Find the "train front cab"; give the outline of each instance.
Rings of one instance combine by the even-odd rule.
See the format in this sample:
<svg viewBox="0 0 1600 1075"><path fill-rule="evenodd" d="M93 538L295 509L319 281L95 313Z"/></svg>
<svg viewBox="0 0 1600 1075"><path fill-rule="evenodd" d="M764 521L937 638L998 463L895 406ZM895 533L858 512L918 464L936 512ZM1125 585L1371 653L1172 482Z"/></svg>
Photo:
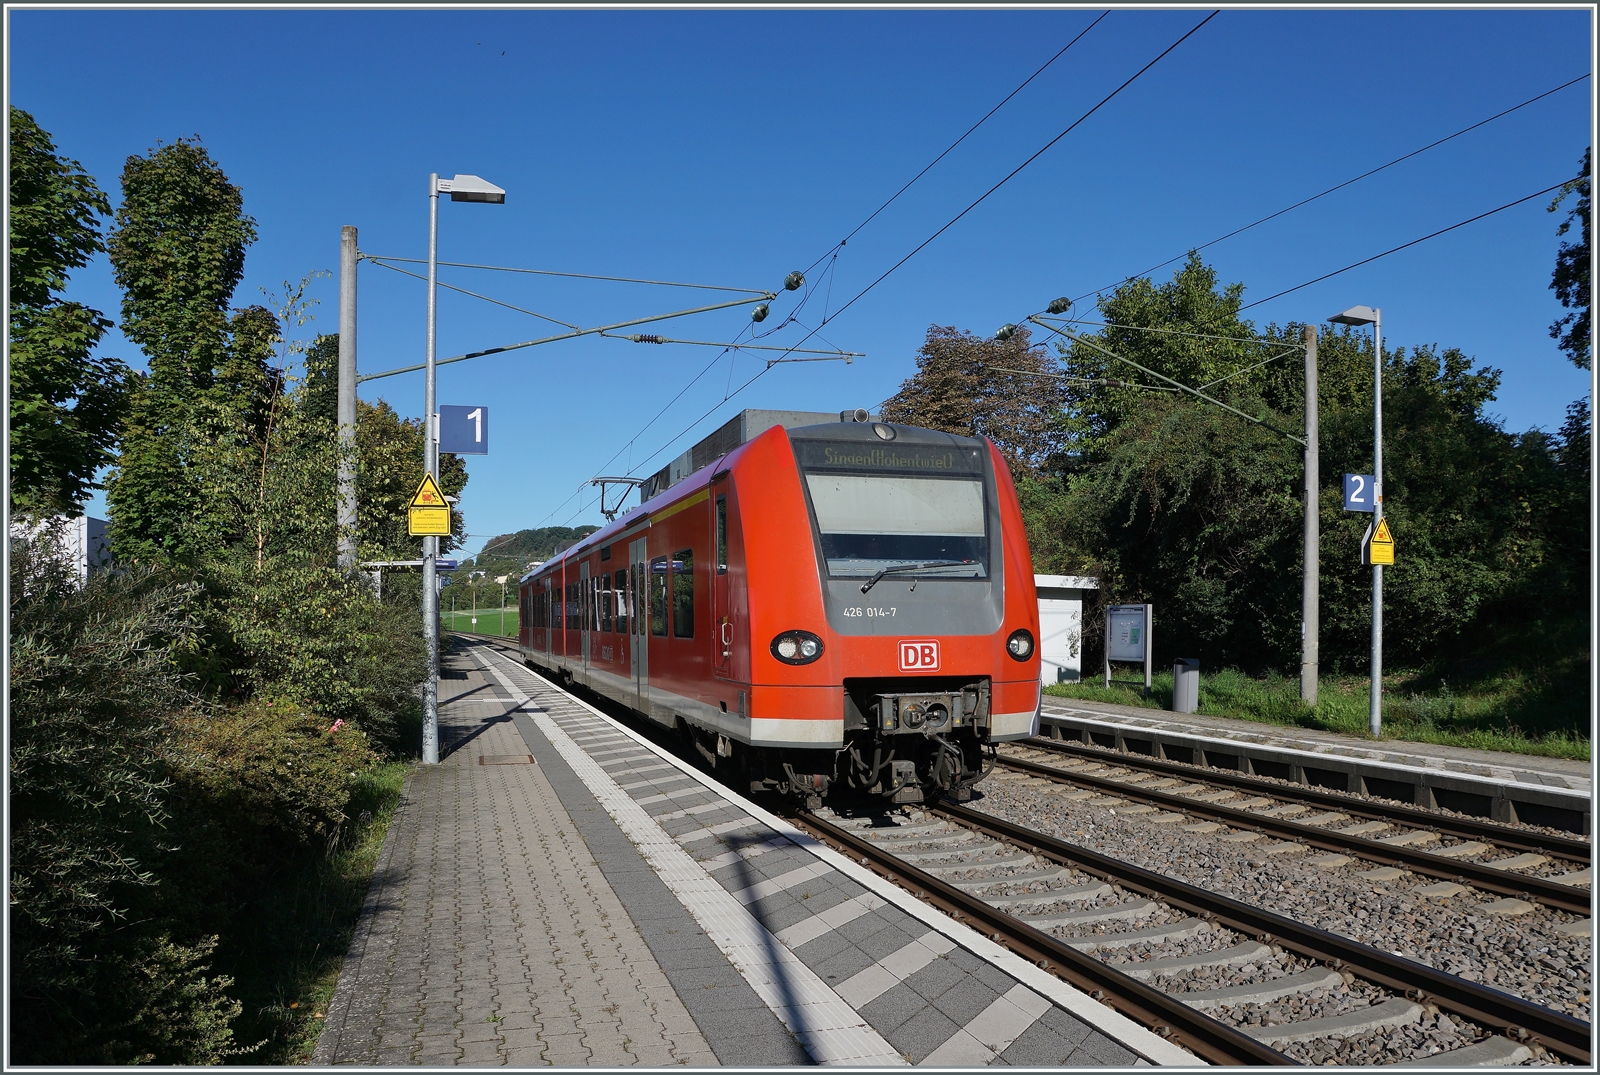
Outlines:
<svg viewBox="0 0 1600 1075"><path fill-rule="evenodd" d="M756 745L762 748L763 716L795 729L809 718L811 735L783 734L782 750L757 750L761 779L810 797L831 788L914 803L935 792L965 798L982 774L984 748L1035 733L1038 711L1037 607L1025 534L1008 468L989 442L899 425L842 423L790 429L785 436L753 441L749 450L772 452L758 484L744 480L744 458L733 468L747 527L760 527L760 539L747 547ZM803 647L805 631L815 636L823 652L807 664L779 652L785 635Z"/></svg>

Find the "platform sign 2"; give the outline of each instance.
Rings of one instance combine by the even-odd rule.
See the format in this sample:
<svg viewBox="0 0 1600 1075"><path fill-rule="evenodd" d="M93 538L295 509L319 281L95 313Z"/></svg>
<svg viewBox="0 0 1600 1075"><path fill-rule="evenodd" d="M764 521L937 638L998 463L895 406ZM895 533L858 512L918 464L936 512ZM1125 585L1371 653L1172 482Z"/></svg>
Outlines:
<svg viewBox="0 0 1600 1075"><path fill-rule="evenodd" d="M1375 509L1376 495L1376 483L1373 475L1343 474L1344 492L1344 500L1343 509L1347 511L1372 513Z"/></svg>
<svg viewBox="0 0 1600 1075"><path fill-rule="evenodd" d="M481 406L441 406L439 410L439 451L455 454L488 454L488 408Z"/></svg>

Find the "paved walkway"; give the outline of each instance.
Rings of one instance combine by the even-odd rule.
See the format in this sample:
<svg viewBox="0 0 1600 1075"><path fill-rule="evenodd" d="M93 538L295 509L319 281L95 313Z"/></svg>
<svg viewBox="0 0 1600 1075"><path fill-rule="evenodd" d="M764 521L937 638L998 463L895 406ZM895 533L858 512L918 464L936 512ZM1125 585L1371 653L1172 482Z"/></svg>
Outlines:
<svg viewBox="0 0 1600 1075"><path fill-rule="evenodd" d="M491 645L469 643L447 661L441 688L442 764L413 769L384 849L314 1057L315 1064L508 1065L520 1066L723 1065L1128 1066L1149 1061L1190 1066L1195 1058L908 895L557 690Z"/></svg>
<svg viewBox="0 0 1600 1075"><path fill-rule="evenodd" d="M1245 720L1197 714L1179 714L1164 710L1048 696L1044 700L1045 714L1059 714L1315 752L1366 758L1391 764L1441 769L1529 784L1591 791L1591 768L1590 762L1391 739L1374 740L1315 729L1296 728Z"/></svg>
<svg viewBox="0 0 1600 1075"><path fill-rule="evenodd" d="M604 875L509 716L511 705L466 656L447 657L440 685L442 762L412 771L383 851L313 1062L317 1064L408 1065L501 1064L517 1066L711 1065L719 1062Z"/></svg>

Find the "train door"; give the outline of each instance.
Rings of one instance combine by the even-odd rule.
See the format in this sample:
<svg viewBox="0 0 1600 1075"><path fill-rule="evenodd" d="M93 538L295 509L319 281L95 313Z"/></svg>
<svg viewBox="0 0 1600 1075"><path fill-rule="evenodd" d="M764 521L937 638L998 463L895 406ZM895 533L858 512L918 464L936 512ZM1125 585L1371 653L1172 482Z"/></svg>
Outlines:
<svg viewBox="0 0 1600 1075"><path fill-rule="evenodd" d="M713 540L714 558L712 574L713 620L713 672L715 677L725 679L730 677L733 640L733 626L731 612L730 581L728 573L728 503L725 492L713 498Z"/></svg>
<svg viewBox="0 0 1600 1075"><path fill-rule="evenodd" d="M578 602L581 658L583 671L588 672L590 665L591 624L591 608L592 598L590 582L590 565L588 561L584 561L579 568Z"/></svg>
<svg viewBox="0 0 1600 1075"><path fill-rule="evenodd" d="M631 671L637 693L636 709L648 713L648 637L649 611L647 540L640 537L629 545L629 564L634 602L629 622L629 647Z"/></svg>

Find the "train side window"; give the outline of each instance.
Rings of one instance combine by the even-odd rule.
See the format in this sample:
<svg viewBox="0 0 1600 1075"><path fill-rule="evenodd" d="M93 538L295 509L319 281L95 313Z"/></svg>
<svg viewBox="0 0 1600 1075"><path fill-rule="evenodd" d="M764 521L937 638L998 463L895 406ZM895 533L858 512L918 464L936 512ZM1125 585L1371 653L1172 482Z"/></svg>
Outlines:
<svg viewBox="0 0 1600 1075"><path fill-rule="evenodd" d="M566 625L567 630L578 630L581 622L578 604L578 582L568 583L566 588L567 596L566 604L567 608Z"/></svg>
<svg viewBox="0 0 1600 1075"><path fill-rule="evenodd" d="M686 549L674 554L672 568L673 634L679 638L693 638L694 620L694 569L692 549Z"/></svg>
<svg viewBox="0 0 1600 1075"><path fill-rule="evenodd" d="M719 496L716 501L716 573L725 574L728 568L727 511L726 496Z"/></svg>
<svg viewBox="0 0 1600 1075"><path fill-rule="evenodd" d="M665 557L657 557L650 562L649 607L650 633L654 636L667 636L667 561Z"/></svg>
<svg viewBox="0 0 1600 1075"><path fill-rule="evenodd" d="M612 573L606 572L601 577L602 600L601 615L601 630L609 634L612 630L615 600L612 588Z"/></svg>

